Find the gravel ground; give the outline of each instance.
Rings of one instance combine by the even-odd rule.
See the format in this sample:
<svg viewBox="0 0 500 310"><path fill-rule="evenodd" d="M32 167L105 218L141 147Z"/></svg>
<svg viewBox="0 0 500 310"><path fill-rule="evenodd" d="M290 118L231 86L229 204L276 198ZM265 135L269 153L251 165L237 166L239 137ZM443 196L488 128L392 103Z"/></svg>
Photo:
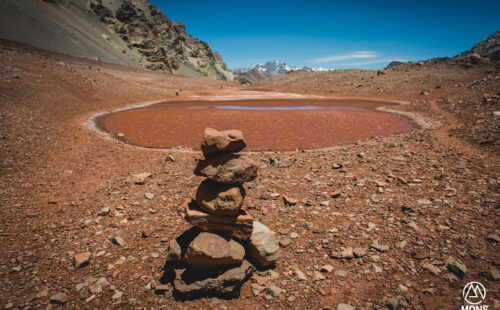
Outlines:
<svg viewBox="0 0 500 310"><path fill-rule="evenodd" d="M397 109L418 113L442 125L436 129L423 129L321 150L284 152L251 152L247 154L260 164L258 179L246 185L245 209L275 232L282 246L282 256L274 268L257 271L243 287L239 299L206 298L186 301L178 300L169 293L155 294L154 287L161 282L167 242L190 227L179 215L177 209L184 198L192 198L201 179L192 173L199 152L137 148L99 135L83 123L91 115L142 102L173 99L179 90L187 97L248 92L237 84L154 73L50 53L3 41L0 50L0 134L1 178L0 239L3 249L0 259L0 305L6 308L78 308L219 309L349 309L339 304L351 305L358 309L456 309L462 305L462 289L469 281L479 281L488 289L484 306L499 307L500 294L499 275L499 164L495 129L499 119L492 116L498 107L493 97L499 90L499 75L494 63L485 62L466 68L462 65L411 65L377 75L376 71L348 71L304 76L312 85L299 86L301 73L273 78L252 89L311 93L324 95L334 90L334 95L410 101ZM141 186L132 181L131 173L152 173ZM90 252L88 264L77 268L75 254ZM474 132L468 126L481 119L488 123ZM297 206L284 206L283 196L298 199ZM493 142L482 143L473 139L483 133ZM260 292L251 288L254 283L266 287ZM476 116L467 114L477 106ZM424 89L432 90L426 95L420 93Z"/></svg>

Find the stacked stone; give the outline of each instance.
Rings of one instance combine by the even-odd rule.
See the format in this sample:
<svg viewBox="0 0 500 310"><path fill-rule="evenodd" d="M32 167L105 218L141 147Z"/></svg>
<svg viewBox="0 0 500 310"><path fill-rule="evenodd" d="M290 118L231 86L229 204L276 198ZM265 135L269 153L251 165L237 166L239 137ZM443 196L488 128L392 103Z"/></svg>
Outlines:
<svg viewBox="0 0 500 310"><path fill-rule="evenodd" d="M195 226L170 243L167 258L167 266L171 265L175 273L174 287L176 295L187 297L213 295L238 295L242 284L248 279L255 268L250 261L262 266L272 265L279 257L279 246L271 230L261 223L255 220L242 209L246 193L242 183L256 179L258 168L257 164L248 157L238 153L245 148L246 143L242 133L238 130L218 131L207 127L204 133L201 145L201 149L205 158L198 162L194 172L198 176L207 177L198 187L195 200L186 199L181 208L186 220Z"/></svg>

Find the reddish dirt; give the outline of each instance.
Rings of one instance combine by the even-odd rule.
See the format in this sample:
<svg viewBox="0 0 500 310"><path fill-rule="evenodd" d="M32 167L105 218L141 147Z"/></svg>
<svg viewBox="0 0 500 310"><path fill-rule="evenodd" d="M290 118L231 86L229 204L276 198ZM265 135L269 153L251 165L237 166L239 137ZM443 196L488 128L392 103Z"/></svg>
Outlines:
<svg viewBox="0 0 500 310"><path fill-rule="evenodd" d="M390 107L419 113L445 125L437 130L421 129L321 150L247 154L260 164L258 179L247 185L245 207L250 214L275 231L278 240L298 234L288 246L280 248L282 255L273 269L279 277L268 281L284 290L276 297L265 292L255 297L250 288L255 276L243 286L240 297L233 299L206 298L184 301L155 294L147 285L152 282L159 283L163 272L167 242L190 227L176 211L183 198L193 196L201 179L191 173L201 153L137 148L113 139L105 139L83 124L93 114L153 100L193 100L203 96L252 94L252 89L229 83L148 72L50 53L1 40L0 51L0 237L0 306L14 309L60 308L48 299L55 293L66 293L66 309L126 309L133 308L162 309L335 309L339 303L348 303L359 309L384 309L391 298L399 299L404 309L460 309L462 288L470 281L480 281L488 289L485 304L491 309L500 304L500 283L487 275L500 266L499 243L487 235L500 235L499 193L500 160L496 142L479 144L483 133L494 142L499 119L493 112L499 109L490 100L500 89L500 64L492 62L476 64L411 65L377 75L376 71L342 71L314 74L291 74L272 79L261 86L269 90L350 96L411 101L408 105ZM360 247L366 251L364 258L332 259L329 254L350 247ZM451 257L463 263L468 270L463 278L457 278L446 262ZM74 253L91 252L90 265L76 269L73 262ZM88 287L104 276L110 284L101 292L91 292ZM130 183L130 174L152 172L143 185ZM313 274L325 265L332 265L332 272L323 272L324 280L313 281ZM283 206L284 195L300 200L296 207ZM390 248L382 253L370 246L375 240ZM112 236L121 236L126 243L121 247L111 242ZM301 281L293 274L296 269L302 270L308 279ZM423 267L430 263L439 271L435 275ZM110 207L110 215L98 215L102 207ZM123 297L112 299L116 291L123 292ZM155 193L152 199L145 199L145 193ZM420 94L423 88L431 90L429 95ZM265 276L266 272L260 269L255 275Z"/></svg>
<svg viewBox="0 0 500 310"><path fill-rule="evenodd" d="M124 135L124 140L132 144L146 147L165 148L180 146L199 150L202 131L207 127L223 130L237 128L246 134L247 150L285 150L318 148L353 142L377 136L385 136L396 133L405 132L413 128L406 119L393 116L387 113L375 112L361 108L380 106L382 102L354 102L343 100L276 100L241 100L239 101L206 101L190 102L184 105L185 109L181 105L185 102L159 104L153 106L110 114L99 121L102 127L116 136L119 134ZM204 106L213 105L264 107L296 107L303 106L328 107L342 107L341 103L348 104L350 108L338 109L298 110L250 110L199 108ZM354 110L353 105L360 108Z"/></svg>

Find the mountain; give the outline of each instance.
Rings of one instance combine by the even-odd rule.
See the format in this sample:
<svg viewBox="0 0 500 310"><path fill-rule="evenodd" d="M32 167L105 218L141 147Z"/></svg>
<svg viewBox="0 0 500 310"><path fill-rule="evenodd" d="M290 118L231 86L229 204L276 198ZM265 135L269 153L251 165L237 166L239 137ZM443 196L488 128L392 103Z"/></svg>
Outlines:
<svg viewBox="0 0 500 310"><path fill-rule="evenodd" d="M390 68L395 67L404 63L405 62L395 61L391 61L385 68L385 69L389 69Z"/></svg>
<svg viewBox="0 0 500 310"><path fill-rule="evenodd" d="M482 58L487 58L493 60L500 60L500 31L497 31L484 40L481 41L476 44L470 49L461 53L458 55L451 58L447 57L437 57L422 61L418 63L437 63L456 60L465 60L470 58L474 55L478 55ZM397 61L392 61L384 68L386 69L394 67L404 63Z"/></svg>
<svg viewBox="0 0 500 310"><path fill-rule="evenodd" d="M326 71L330 70L323 68L314 68L309 66L305 66L301 68L289 65L280 61L276 60L274 61L270 61L265 63L257 64L249 68L239 68L232 71L237 72L235 73L243 74L253 69L257 69L259 70L268 76L273 76L286 73L292 71L301 70L305 70L311 72Z"/></svg>
<svg viewBox="0 0 500 310"><path fill-rule="evenodd" d="M213 79L234 80L234 73L228 70L219 53L212 51L208 44L193 37L186 33L184 25L170 20L157 8L145 0L0 0L0 38L23 43L48 50L85 58L97 58L102 61L134 67L140 67L156 71L194 76L206 76Z"/></svg>
<svg viewBox="0 0 500 310"><path fill-rule="evenodd" d="M468 58L473 54L477 54L483 58L488 58L494 60L500 60L500 31L496 31L496 32L485 39L474 45L471 49L464 52L452 58L453 59L460 60Z"/></svg>
<svg viewBox="0 0 500 310"><path fill-rule="evenodd" d="M244 78L243 84L247 83L252 84L256 83L267 78L268 78L268 76L257 68L254 68L240 75Z"/></svg>

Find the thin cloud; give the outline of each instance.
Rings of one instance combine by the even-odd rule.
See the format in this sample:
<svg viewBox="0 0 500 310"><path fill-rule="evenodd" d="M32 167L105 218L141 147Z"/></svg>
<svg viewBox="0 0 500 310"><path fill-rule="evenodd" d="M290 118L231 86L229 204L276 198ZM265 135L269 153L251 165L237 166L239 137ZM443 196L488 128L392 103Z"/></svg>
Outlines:
<svg viewBox="0 0 500 310"><path fill-rule="evenodd" d="M408 60L400 59L380 59L378 60L367 61L361 62L349 63L345 64L341 64L341 66L360 66L367 65L376 64L394 61L405 62Z"/></svg>
<svg viewBox="0 0 500 310"><path fill-rule="evenodd" d="M340 55L334 55L315 59L311 60L316 63L326 63L330 62L341 61L350 59L369 58L376 58L378 57L376 52L372 51L359 51L351 53Z"/></svg>

